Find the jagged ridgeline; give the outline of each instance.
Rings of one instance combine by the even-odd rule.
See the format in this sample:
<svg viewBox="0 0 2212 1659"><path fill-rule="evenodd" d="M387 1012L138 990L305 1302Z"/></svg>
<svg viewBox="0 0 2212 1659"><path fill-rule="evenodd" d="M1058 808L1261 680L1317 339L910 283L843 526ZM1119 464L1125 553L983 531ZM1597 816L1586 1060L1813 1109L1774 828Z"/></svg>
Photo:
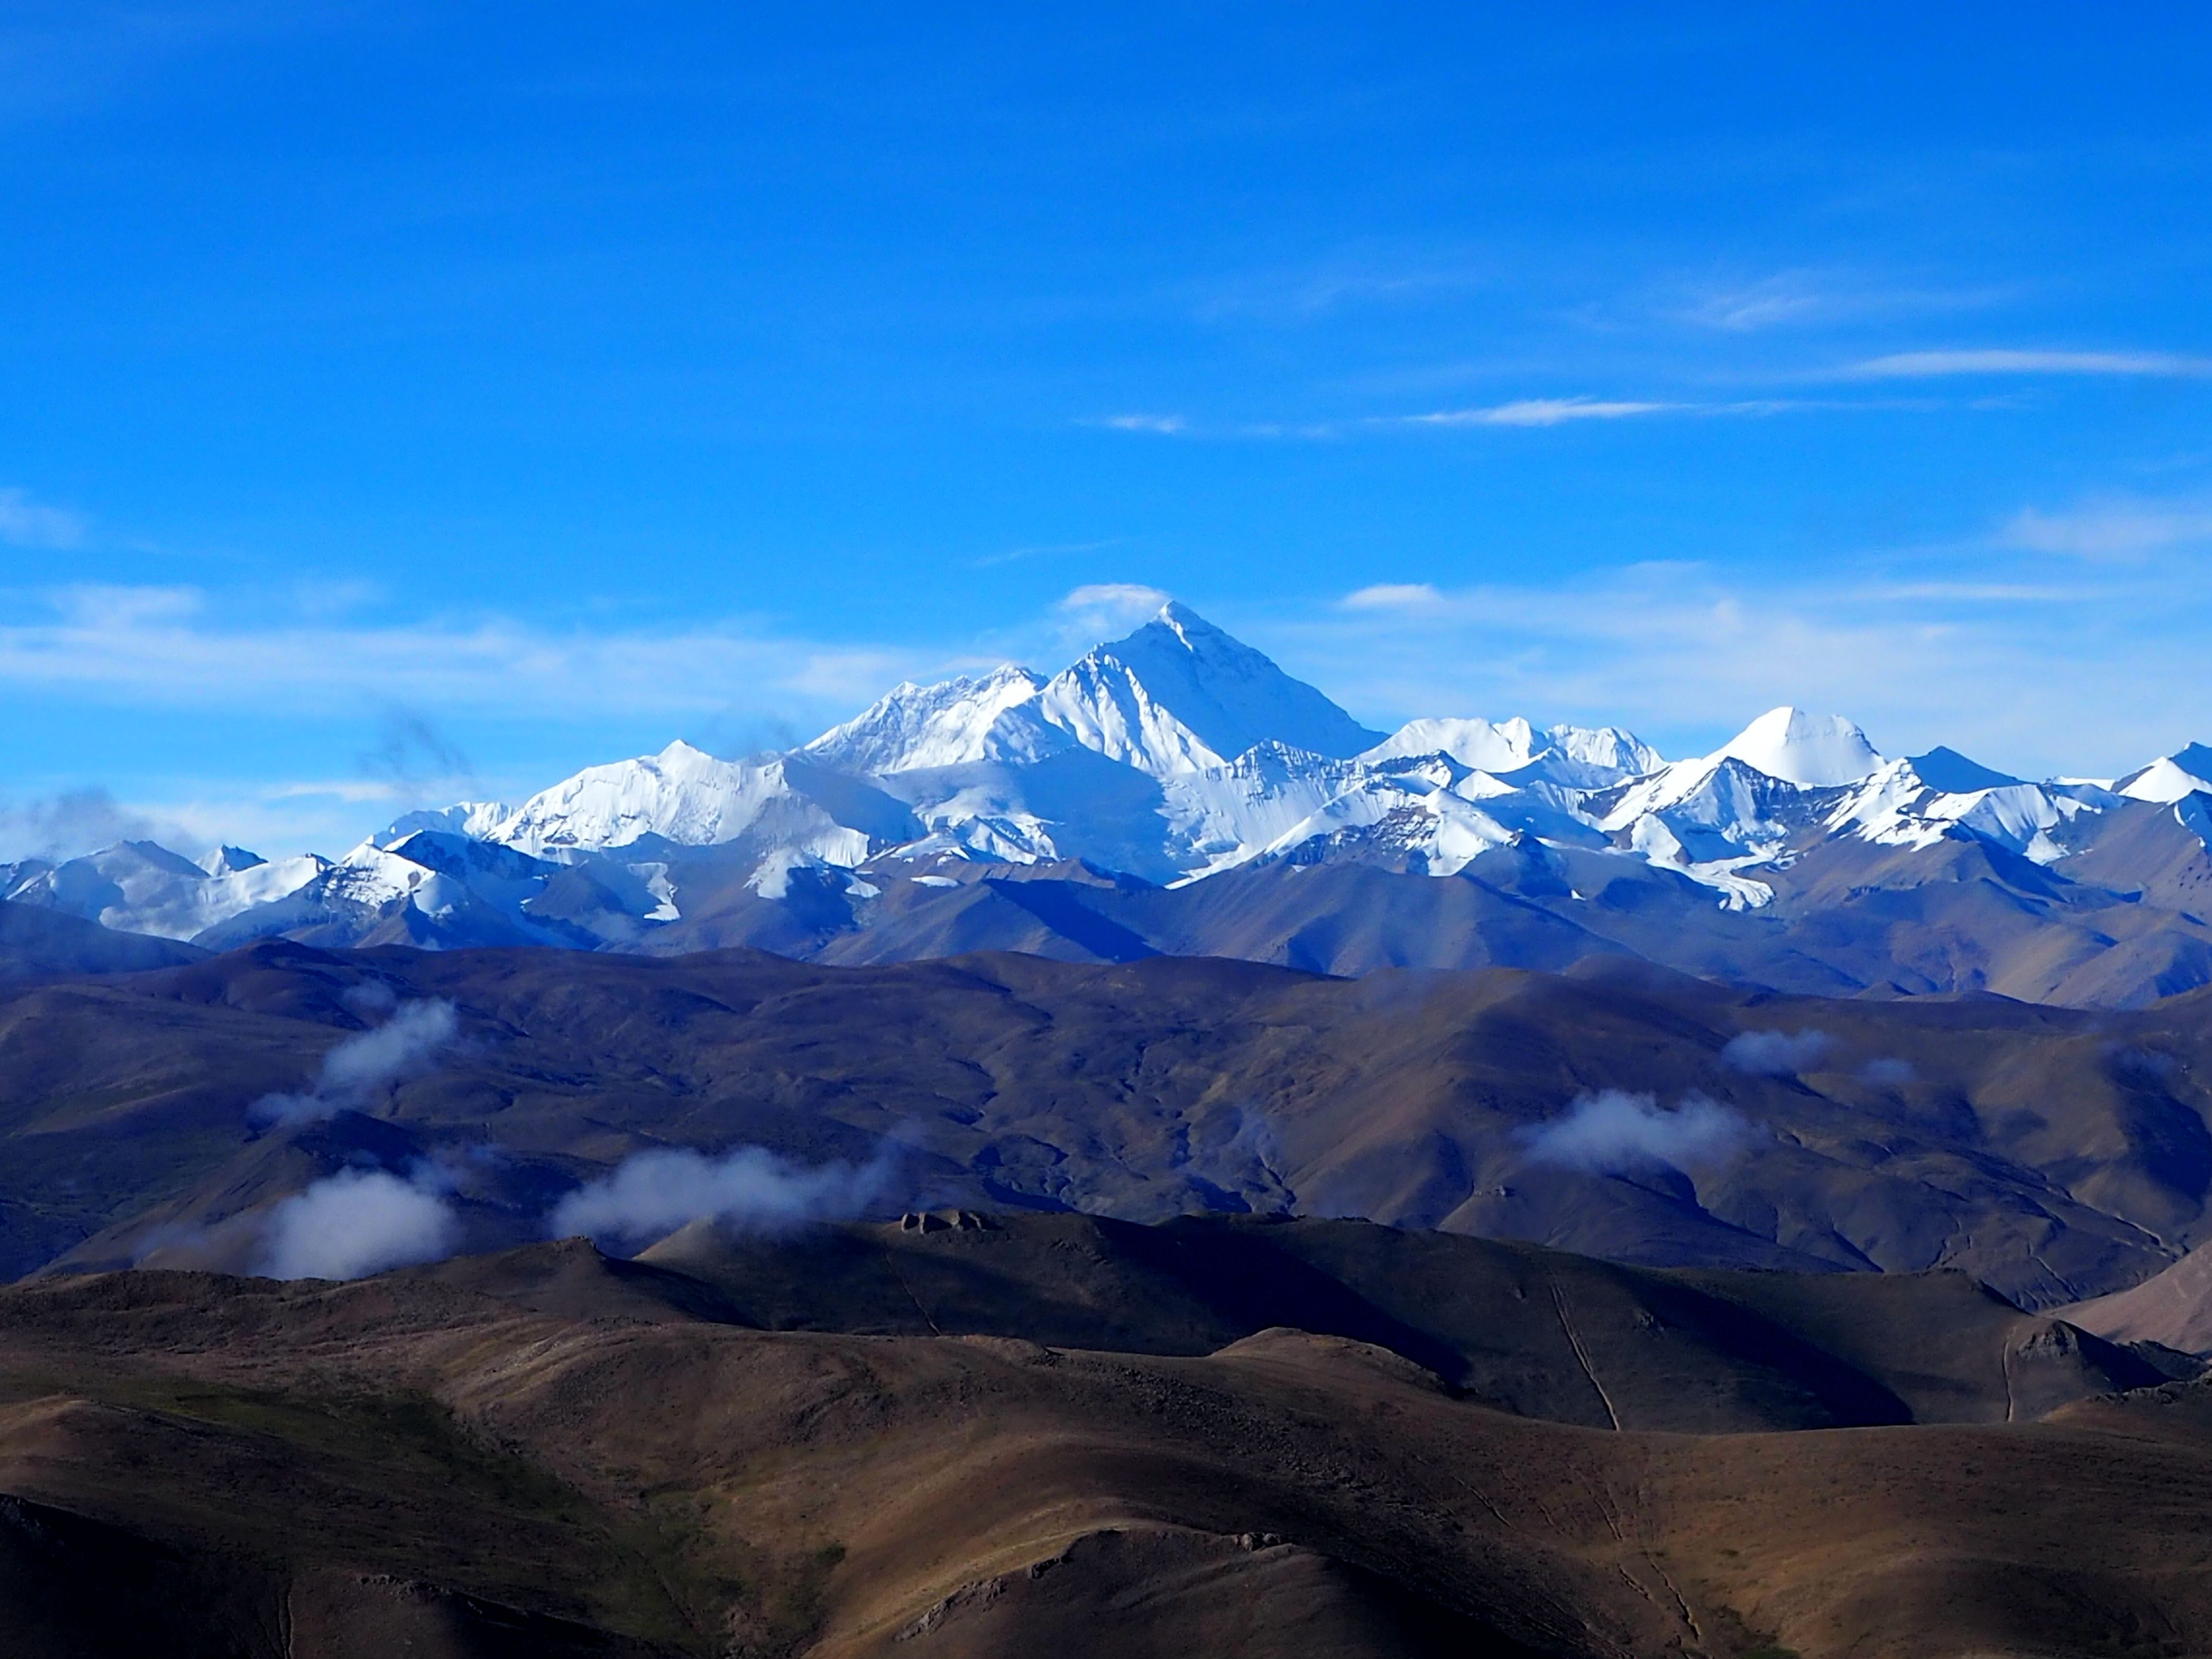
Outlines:
<svg viewBox="0 0 2212 1659"><path fill-rule="evenodd" d="M823 962L888 962L1006 948L1081 962L1216 954L1342 974L1390 966L1557 968L1614 955L1805 994L1905 994L1986 989L2036 1001L2133 1006L2212 981L2212 750L2197 744L2114 780L2024 781L1947 749L1886 759L1850 720L1777 708L1712 755L1669 762L1628 731L1468 719L1419 719L1386 737L1182 605L1174 605L1048 680L1018 665L927 686L902 684L855 718L786 754L726 762L679 741L656 755L588 769L516 806L477 802L405 817L337 860L222 849L201 864L140 841L58 865L29 860L3 872L7 898L118 929L220 950L274 936L324 946L531 945L664 954L742 945Z"/></svg>

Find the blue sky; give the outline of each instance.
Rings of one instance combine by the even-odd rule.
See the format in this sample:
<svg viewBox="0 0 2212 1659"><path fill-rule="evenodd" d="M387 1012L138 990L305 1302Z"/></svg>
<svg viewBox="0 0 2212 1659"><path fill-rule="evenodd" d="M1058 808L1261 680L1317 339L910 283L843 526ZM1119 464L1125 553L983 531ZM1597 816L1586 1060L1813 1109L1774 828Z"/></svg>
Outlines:
<svg viewBox="0 0 2212 1659"><path fill-rule="evenodd" d="M1014 656L1048 671L1170 591L1383 727L1420 713L1609 720L1694 753L1782 701L1852 714L1890 753L1947 742L2011 770L2107 775L2211 732L2212 103L2203 95L2212 25L2191 8L2027 8L1131 6L1086 21L958 8L18 3L0 9L0 853L109 828L81 792L106 791L124 824L333 851L404 804L508 794L680 735L725 753L807 736L896 681Z"/></svg>

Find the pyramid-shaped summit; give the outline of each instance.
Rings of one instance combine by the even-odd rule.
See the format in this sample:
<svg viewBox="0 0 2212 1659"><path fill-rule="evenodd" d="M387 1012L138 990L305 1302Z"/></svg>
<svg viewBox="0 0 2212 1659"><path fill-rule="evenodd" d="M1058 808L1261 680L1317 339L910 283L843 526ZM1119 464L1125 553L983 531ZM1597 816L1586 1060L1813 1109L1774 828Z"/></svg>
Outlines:
<svg viewBox="0 0 2212 1659"><path fill-rule="evenodd" d="M1156 616L1121 639L1097 646L1049 682L1012 663L980 678L964 677L932 685L903 684L854 720L826 732L799 752L821 763L878 776L987 762L1039 760L1069 747L1082 747L1162 780L1220 767L1258 744L1273 742L1340 760L1361 753L1382 740L1315 688L1288 675L1267 657L1182 605L1170 601Z"/></svg>
<svg viewBox="0 0 2212 1659"><path fill-rule="evenodd" d="M2196 742L2117 781L2117 792L2129 798L2165 804L2178 803L2197 794L2212 793L2212 747Z"/></svg>
<svg viewBox="0 0 2212 1659"><path fill-rule="evenodd" d="M1831 787L1853 782L1868 776L1882 764L1882 757L1856 724L1840 715L1814 715L1786 704L1761 715L1711 758L1735 758L1771 777L1804 787Z"/></svg>
<svg viewBox="0 0 2212 1659"><path fill-rule="evenodd" d="M1170 600L1154 617L1123 638L1096 647L1049 683L1039 695L1039 714L1086 747L1161 778L1222 765L1260 744L1276 742L1334 758L1349 758L1382 742L1384 734L1365 728L1316 689L1290 676L1263 653L1244 644L1187 607Z"/></svg>

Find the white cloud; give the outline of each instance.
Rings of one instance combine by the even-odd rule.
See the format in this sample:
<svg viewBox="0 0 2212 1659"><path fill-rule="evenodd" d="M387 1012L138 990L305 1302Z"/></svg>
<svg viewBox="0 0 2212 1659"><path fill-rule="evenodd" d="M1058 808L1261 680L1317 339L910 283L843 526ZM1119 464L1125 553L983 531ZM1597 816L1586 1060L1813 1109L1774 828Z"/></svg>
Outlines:
<svg viewBox="0 0 2212 1659"><path fill-rule="evenodd" d="M52 590L46 598L64 623L89 631L126 629L143 625L181 623L203 612L206 597L200 589L186 586L134 585L79 583Z"/></svg>
<svg viewBox="0 0 2212 1659"><path fill-rule="evenodd" d="M411 799L417 793L388 779L339 778L291 781L273 785L259 792L258 799L272 802L308 799L326 799L349 803L392 803Z"/></svg>
<svg viewBox="0 0 2212 1659"><path fill-rule="evenodd" d="M20 488L0 489L0 543L30 549L65 550L82 544L86 532L86 521L79 514L37 502Z"/></svg>
<svg viewBox="0 0 2212 1659"><path fill-rule="evenodd" d="M1441 605L1444 599L1439 590L1430 583L1380 584L1362 588L1345 596L1340 604L1347 609L1376 611L1419 610Z"/></svg>
<svg viewBox="0 0 2212 1659"><path fill-rule="evenodd" d="M1575 397L1526 398L1498 404L1372 420L1366 426L1451 428L1548 428L1577 421L1613 421L1654 416L1760 418L1793 413L1862 411L1923 405L1889 400L1766 398L1712 402L1613 400Z"/></svg>
<svg viewBox="0 0 2212 1659"><path fill-rule="evenodd" d="M1836 307L1831 297L1794 273L1738 288L1708 292L1683 311L1685 319L1701 325L1729 332L1746 332L1812 320L1832 313Z"/></svg>
<svg viewBox="0 0 2212 1659"><path fill-rule="evenodd" d="M1745 1031L1732 1038L1722 1049L1722 1060L1732 1068L1753 1075L1791 1076L1817 1063L1834 1044L1826 1032L1810 1028L1792 1033L1768 1030Z"/></svg>
<svg viewBox="0 0 2212 1659"><path fill-rule="evenodd" d="M1653 1096L1607 1090L1577 1098L1565 1114L1522 1133L1530 1162L1559 1164L1598 1173L1627 1172L1656 1166L1681 1168L1725 1158L1752 1136L1752 1126L1736 1112L1700 1096L1690 1096L1672 1109L1660 1108Z"/></svg>
<svg viewBox="0 0 2212 1659"><path fill-rule="evenodd" d="M1103 418L1099 424L1115 430L1170 435L1182 433L1188 428L1186 419L1181 416L1128 413Z"/></svg>
<svg viewBox="0 0 2212 1659"><path fill-rule="evenodd" d="M1885 355L1852 365L1844 371L1847 378L1930 378L1967 375L2051 375L2200 377L2212 374L2212 359L2160 352L2078 351L1996 349L1929 350Z"/></svg>
<svg viewBox="0 0 2212 1659"><path fill-rule="evenodd" d="M1929 408L1927 399L1761 398L1711 402L1607 398L1580 395L1520 398L1492 404L1417 412L1307 421L1268 421L1195 424L1181 416L1122 416L1092 423L1119 429L1174 434L1212 441L1334 441L1364 433L1466 428L1547 428L1582 422L1609 422L1660 416L1694 418L1757 417L1820 411L1838 412Z"/></svg>
<svg viewBox="0 0 2212 1659"><path fill-rule="evenodd" d="M1078 586L1063 598L1055 607L1062 617L1065 639L1080 650L1108 635L1121 634L1151 619L1172 597L1163 590L1133 583L1098 583Z"/></svg>
<svg viewBox="0 0 2212 1659"><path fill-rule="evenodd" d="M2000 538L2004 544L2034 551L2072 555L2091 558L2124 558L2171 547L2212 541L2212 511L2203 507L2116 502L2086 506L2069 512L2048 514L2032 508L2022 511L2008 523Z"/></svg>
<svg viewBox="0 0 2212 1659"><path fill-rule="evenodd" d="M424 1000L398 1005L393 998L383 1005L392 1011L384 1023L340 1041L323 1055L314 1088L304 1095L274 1094L255 1103L252 1115L264 1121L314 1121L330 1118L343 1109L364 1108L390 1086L432 1069L440 1054L455 1042L459 1029L455 1005L445 1000Z"/></svg>
<svg viewBox="0 0 2212 1659"><path fill-rule="evenodd" d="M2081 586L2051 583L2036 583L1951 580L1902 582L1868 587L1863 596L1870 599L2050 604L2070 603L2095 597L2094 592Z"/></svg>
<svg viewBox="0 0 2212 1659"><path fill-rule="evenodd" d="M865 1211L885 1188L896 1169L895 1150L887 1146L874 1159L861 1167L837 1162L811 1167L800 1165L760 1147L740 1147L716 1158L690 1149L661 1149L639 1153L625 1160L612 1174L582 1186L557 1204L550 1220L554 1236L588 1235L594 1237L633 1240L659 1237L694 1220L713 1220L742 1231L782 1231L810 1222L849 1217Z"/></svg>
<svg viewBox="0 0 2212 1659"><path fill-rule="evenodd" d="M1091 541L1031 544L1010 548L970 559L968 562L973 568L988 568L1034 558L1061 557L1099 551L1124 544L1129 538L1123 537L1111 537Z"/></svg>
<svg viewBox="0 0 2212 1659"><path fill-rule="evenodd" d="M348 625L320 621L262 627L227 624L208 595L177 586L81 586L42 595L46 616L25 620L20 600L0 630L0 687L134 707L284 710L288 714L356 714L362 706L436 708L443 715L489 714L539 719L584 714L721 715L732 708L781 702L847 713L921 664L911 653L775 637L735 623L610 632L562 631L507 619Z"/></svg>
<svg viewBox="0 0 2212 1659"><path fill-rule="evenodd" d="M1487 426L1507 427L1550 427L1573 421L1619 419L1676 411L1685 405L1657 402L1607 400L1579 397L1562 398L1527 398L1490 406L1426 413L1401 418L1406 424L1445 427Z"/></svg>
<svg viewBox="0 0 2212 1659"><path fill-rule="evenodd" d="M1491 274L1487 262L1457 250L1366 246L1346 248L1324 259L1309 264L1250 270L1205 282L1177 292L1188 297L1194 314L1203 321L1249 320L1275 326L1307 325L1350 306L1417 303L1449 298L1485 283Z"/></svg>
<svg viewBox="0 0 2212 1659"><path fill-rule="evenodd" d="M1926 315L1980 309L2002 301L2015 290L2000 287L1946 289L1897 281L1881 274L1844 269L1806 270L1784 270L1759 279L1677 283L1659 302L1662 313L1680 321L1723 332L1747 333L1790 326L1814 326L1871 319Z"/></svg>
<svg viewBox="0 0 2212 1659"><path fill-rule="evenodd" d="M2065 584L1900 581L1881 568L1808 572L1788 566L1728 574L1698 564L1647 564L1546 586L1488 586L1425 593L1413 582L1357 590L1328 607L1255 629L1255 642L1379 729L1425 715L1464 714L1629 726L1672 754L1707 752L1757 713L1784 702L1850 714L1887 753L1907 754L1946 743L2020 775L2111 775L2212 732L2212 683L2202 673L2203 638L2212 620L2212 572L2184 557L2075 566ZM1898 561L1916 574L1929 560Z"/></svg>
<svg viewBox="0 0 2212 1659"><path fill-rule="evenodd" d="M381 1171L347 1170L320 1181L273 1206L265 1226L261 1271L272 1278L349 1279L406 1265L441 1259L459 1248L462 1230L458 1215L445 1196L429 1187Z"/></svg>

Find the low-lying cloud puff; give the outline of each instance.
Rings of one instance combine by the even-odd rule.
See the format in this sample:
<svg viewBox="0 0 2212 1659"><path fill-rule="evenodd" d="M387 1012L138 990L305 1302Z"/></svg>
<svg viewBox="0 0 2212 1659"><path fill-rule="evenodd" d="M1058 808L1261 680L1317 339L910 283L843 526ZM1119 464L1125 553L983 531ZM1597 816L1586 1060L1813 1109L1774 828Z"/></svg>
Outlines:
<svg viewBox="0 0 2212 1659"><path fill-rule="evenodd" d="M585 1235L596 1238L644 1239L660 1237L695 1220L710 1219L742 1231L780 1231L809 1222L858 1216L882 1193L894 1173L896 1155L888 1146L864 1166L836 1162L808 1168L763 1148L747 1146L715 1158L689 1149L653 1150L632 1156L610 1175L588 1183L564 1197L551 1213L554 1236Z"/></svg>
<svg viewBox="0 0 2212 1659"><path fill-rule="evenodd" d="M350 1279L406 1265L441 1259L459 1248L462 1230L459 1216L434 1179L404 1179L382 1170L346 1170L322 1180L273 1206L264 1230L262 1272L271 1278Z"/></svg>
<svg viewBox="0 0 2212 1659"><path fill-rule="evenodd" d="M1740 1071L1758 1075L1786 1076L1795 1074L1816 1063L1834 1044L1826 1033L1814 1028L1793 1033L1770 1030L1746 1031L1731 1039L1722 1050L1723 1061Z"/></svg>
<svg viewBox="0 0 2212 1659"><path fill-rule="evenodd" d="M1702 1096L1690 1096L1674 1109L1660 1108L1653 1096L1608 1090L1578 1098L1563 1116L1522 1131L1529 1162L1559 1164L1598 1173L1615 1173L1656 1166L1680 1167L1723 1158L1752 1137L1753 1127L1741 1115Z"/></svg>
<svg viewBox="0 0 2212 1659"><path fill-rule="evenodd" d="M1900 1086L1914 1080L1916 1073L1911 1065L1903 1059L1882 1057L1869 1061L1863 1070L1862 1076L1869 1084L1889 1087Z"/></svg>
<svg viewBox="0 0 2212 1659"><path fill-rule="evenodd" d="M452 1002L434 999L399 1004L386 1023L339 1042L324 1055L314 1087L307 1094L275 1094L255 1103L253 1115L264 1121L313 1121L329 1118L343 1109L359 1107L387 1087L430 1069L439 1052L453 1044L459 1034L458 1014ZM365 1011L375 999L349 996L357 1011Z"/></svg>
<svg viewBox="0 0 2212 1659"><path fill-rule="evenodd" d="M391 1014L398 1005L398 994L390 983L385 980L370 978L350 986L339 994L339 1003L367 1022L374 1023Z"/></svg>

